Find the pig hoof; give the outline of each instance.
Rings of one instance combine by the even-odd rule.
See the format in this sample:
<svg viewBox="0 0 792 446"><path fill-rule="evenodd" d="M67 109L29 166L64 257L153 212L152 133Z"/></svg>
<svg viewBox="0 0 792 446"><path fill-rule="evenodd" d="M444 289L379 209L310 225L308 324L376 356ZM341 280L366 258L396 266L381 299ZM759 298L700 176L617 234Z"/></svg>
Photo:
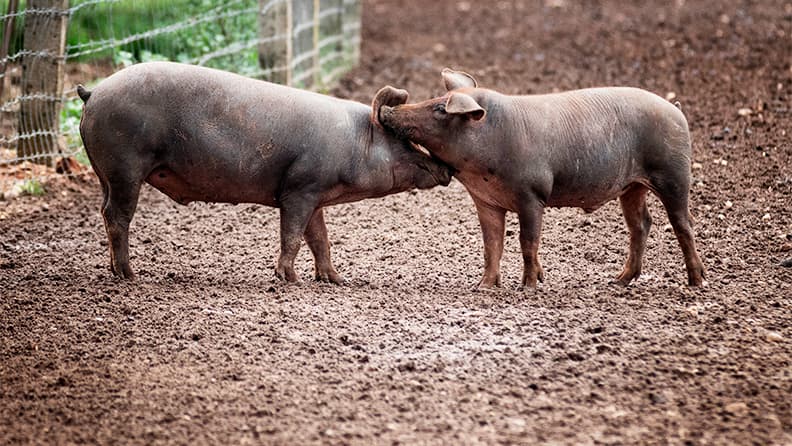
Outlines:
<svg viewBox="0 0 792 446"><path fill-rule="evenodd" d="M121 279L128 280L133 280L135 277L135 275L129 266L119 267L111 266L111 270L113 274L117 277Z"/></svg>
<svg viewBox="0 0 792 446"><path fill-rule="evenodd" d="M501 278L500 274L496 274L494 278L486 275L481 279L474 289L475 290L491 290L501 287Z"/></svg>
<svg viewBox="0 0 792 446"><path fill-rule="evenodd" d="M529 285L531 284L524 284L521 288L522 293L525 295L536 295L539 291L537 284Z"/></svg>
<svg viewBox="0 0 792 446"><path fill-rule="evenodd" d="M282 280L292 283L298 282L299 278L293 269L279 266L275 271L276 277Z"/></svg>
<svg viewBox="0 0 792 446"><path fill-rule="evenodd" d="M315 280L320 282L324 282L331 283L338 285L344 285L346 282L344 278L334 271L318 273L315 276Z"/></svg>
<svg viewBox="0 0 792 446"><path fill-rule="evenodd" d="M625 287L628 287L632 280L632 278L627 278L620 276L619 276L609 281L611 282L608 283Z"/></svg>

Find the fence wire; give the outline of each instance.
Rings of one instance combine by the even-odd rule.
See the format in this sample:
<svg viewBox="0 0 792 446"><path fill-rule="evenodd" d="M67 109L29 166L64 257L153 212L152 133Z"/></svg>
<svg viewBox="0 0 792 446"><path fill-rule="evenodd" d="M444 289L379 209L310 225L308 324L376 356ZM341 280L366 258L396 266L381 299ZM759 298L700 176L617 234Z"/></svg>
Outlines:
<svg viewBox="0 0 792 446"><path fill-rule="evenodd" d="M92 86L119 69L134 63L157 60L170 60L222 69L248 76L321 91L325 90L358 61L360 40L360 0L70 0L0 0L0 30L3 36L3 46L0 50L0 197L17 195L28 187L29 180L39 180L54 173L53 166L63 173L86 170L89 163L79 136L79 125L82 103L76 95L76 84ZM58 36L61 25L66 31Z"/></svg>

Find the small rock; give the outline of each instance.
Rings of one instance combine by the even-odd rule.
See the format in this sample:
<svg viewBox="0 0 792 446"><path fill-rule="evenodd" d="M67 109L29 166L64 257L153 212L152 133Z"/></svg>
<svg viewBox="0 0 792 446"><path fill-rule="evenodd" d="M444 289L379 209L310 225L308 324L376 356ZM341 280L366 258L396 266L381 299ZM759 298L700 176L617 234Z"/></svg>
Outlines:
<svg viewBox="0 0 792 446"><path fill-rule="evenodd" d="M737 416L741 416L746 414L748 410L748 406L742 402L736 402L726 405L724 408L727 412L733 415Z"/></svg>
<svg viewBox="0 0 792 446"><path fill-rule="evenodd" d="M457 3L457 10L461 12L469 12L471 9L471 3L467 1L462 1Z"/></svg>
<svg viewBox="0 0 792 446"><path fill-rule="evenodd" d="M784 267L788 268L792 267L792 258L789 258L781 262L781 266Z"/></svg>
<svg viewBox="0 0 792 446"><path fill-rule="evenodd" d="M762 217L761 219L764 221L770 220L771 219L771 215L769 213L765 213Z"/></svg>
<svg viewBox="0 0 792 446"><path fill-rule="evenodd" d="M525 428L527 424L525 420L521 418L509 418L508 420L507 418L507 423L510 430L515 431L523 431Z"/></svg>
<svg viewBox="0 0 792 446"><path fill-rule="evenodd" d="M671 232L673 228L671 224L665 224L663 227L663 231L666 232Z"/></svg>
<svg viewBox="0 0 792 446"><path fill-rule="evenodd" d="M545 0L545 5L550 8L555 8L559 9L567 7L566 6L566 0Z"/></svg>
<svg viewBox="0 0 792 446"><path fill-rule="evenodd" d="M701 163L697 162L693 162L691 167L695 170L698 170L703 168L703 166Z"/></svg>
<svg viewBox="0 0 792 446"><path fill-rule="evenodd" d="M725 219L725 215L721 213L720 213L716 215L719 220L723 220Z"/></svg>
<svg viewBox="0 0 792 446"><path fill-rule="evenodd" d="M666 99L669 101L671 101L676 98L676 94L673 92L668 92L666 95Z"/></svg>
<svg viewBox="0 0 792 446"><path fill-rule="evenodd" d="M433 45L433 51L439 53L445 52L446 51L446 47L443 43L439 42Z"/></svg>
<svg viewBox="0 0 792 446"><path fill-rule="evenodd" d="M780 333L773 331L768 331L765 336L765 339L770 342L783 342L784 338L783 337Z"/></svg>
<svg viewBox="0 0 792 446"><path fill-rule="evenodd" d="M751 114L753 113L752 109L748 108L741 108L737 111L738 115L745 117L746 116L752 115Z"/></svg>
<svg viewBox="0 0 792 446"><path fill-rule="evenodd" d="M733 203L729 200L728 200L724 203L724 207L727 209L731 209L733 207Z"/></svg>

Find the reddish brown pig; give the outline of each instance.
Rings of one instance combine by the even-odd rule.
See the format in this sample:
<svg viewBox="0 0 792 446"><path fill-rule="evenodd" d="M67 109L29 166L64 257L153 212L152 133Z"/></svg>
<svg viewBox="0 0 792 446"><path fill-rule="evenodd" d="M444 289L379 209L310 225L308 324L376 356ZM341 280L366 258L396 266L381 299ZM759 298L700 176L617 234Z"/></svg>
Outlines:
<svg viewBox="0 0 792 446"><path fill-rule="evenodd" d="M695 246L688 205L690 179L691 147L687 122L681 111L667 101L649 92L634 88L594 88L547 95L509 96L478 87L474 77L445 68L442 75L448 94L416 104L378 107L378 118L384 126L421 145L459 172L455 175L469 192L477 208L485 245L485 271L479 287L491 287L500 285L500 263L503 247L505 212L512 211L519 215L521 245L524 262L523 287L533 287L544 278L538 255L543 209L547 207L580 207L589 213L612 199L619 198L630 235L630 249L624 269L616 280L625 285L639 276L651 219L646 203L647 192L652 191L664 205L684 256L689 285L696 286L703 284L705 271ZM392 87L385 87L380 94L384 97L391 95Z"/></svg>
<svg viewBox="0 0 792 446"><path fill-rule="evenodd" d="M409 141L379 127L369 106L206 68L173 63L159 62L134 65L111 76L90 92L81 87L77 91L85 103L80 129L82 139L103 191L102 213L110 245L111 271L124 278L133 278L128 251L128 230L137 205L140 188L145 181L183 205L193 201L241 203L257 203L280 208L281 251L275 274L288 281L299 280L292 264L304 238L315 258L315 279L339 283L343 280L331 263L329 243L322 208L329 205L388 195L414 188L423 189L450 183L451 173L448 166L412 149ZM394 105L406 102L406 92L398 92L385 103Z"/></svg>

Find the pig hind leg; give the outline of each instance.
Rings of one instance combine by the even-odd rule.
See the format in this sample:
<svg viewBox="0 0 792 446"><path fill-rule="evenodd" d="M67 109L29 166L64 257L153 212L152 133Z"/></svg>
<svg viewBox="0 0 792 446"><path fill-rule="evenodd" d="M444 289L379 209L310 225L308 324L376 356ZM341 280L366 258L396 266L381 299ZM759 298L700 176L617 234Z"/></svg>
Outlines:
<svg viewBox="0 0 792 446"><path fill-rule="evenodd" d="M322 208L318 208L314 212L309 221L304 234L304 238L314 257L315 263L315 279L318 281L328 282L340 284L344 281L332 265L330 254L330 245Z"/></svg>
<svg viewBox="0 0 792 446"><path fill-rule="evenodd" d="M646 246L646 242L652 223L652 219L646 203L648 188L640 184L634 184L628 188L626 192L619 197L625 220L630 234L630 240L629 253L623 271L615 280L622 285L627 285L634 279L640 276L642 265L642 260Z"/></svg>
<svg viewBox="0 0 792 446"><path fill-rule="evenodd" d="M520 226L520 239L521 247L524 263L524 269L522 283L524 290L535 289L538 282L543 282L544 278L544 274L538 258L538 251L541 235L542 220L544 208L539 201L534 199L523 204L518 214Z"/></svg>
<svg viewBox="0 0 792 446"><path fill-rule="evenodd" d="M689 176L677 176L665 174L663 178L652 182L655 192L663 204L665 208L679 244L683 253L687 271L689 286L702 286L705 276L705 271L701 260L696 250L688 201ZM688 173L687 168L683 172Z"/></svg>
<svg viewBox="0 0 792 446"><path fill-rule="evenodd" d="M106 179L102 179L103 175L99 175L104 197L101 210L109 242L111 271L117 276L126 279L134 279L134 274L131 269L129 261L129 227L137 206L140 189L142 183L140 178L130 178L127 171L118 170Z"/></svg>
<svg viewBox="0 0 792 446"><path fill-rule="evenodd" d="M293 194L291 198L281 199L280 216L280 232L281 252L275 270L276 276L289 282L297 282L299 279L294 269L294 261L299 250L310 220L316 209L316 201L303 196Z"/></svg>

